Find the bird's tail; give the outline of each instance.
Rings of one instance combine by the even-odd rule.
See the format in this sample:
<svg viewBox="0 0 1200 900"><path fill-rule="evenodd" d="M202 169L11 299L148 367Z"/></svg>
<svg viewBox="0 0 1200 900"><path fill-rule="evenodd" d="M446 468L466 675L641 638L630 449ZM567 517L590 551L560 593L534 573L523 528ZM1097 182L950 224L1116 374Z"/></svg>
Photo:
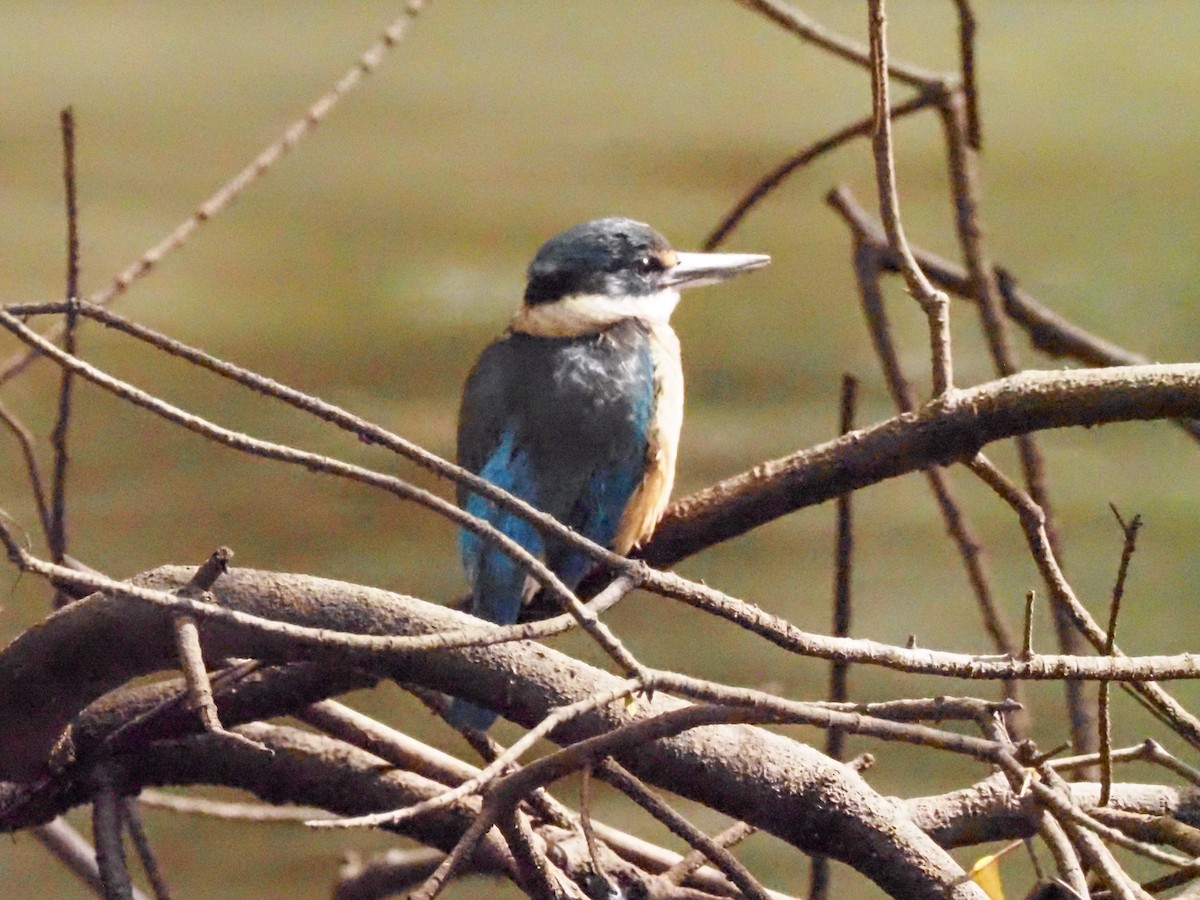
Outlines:
<svg viewBox="0 0 1200 900"><path fill-rule="evenodd" d="M518 618L526 588L527 577L524 569L497 550L485 548L480 561L476 563L470 607L471 615L502 625L512 624ZM453 727L485 731L498 719L498 713L454 696L445 717Z"/></svg>

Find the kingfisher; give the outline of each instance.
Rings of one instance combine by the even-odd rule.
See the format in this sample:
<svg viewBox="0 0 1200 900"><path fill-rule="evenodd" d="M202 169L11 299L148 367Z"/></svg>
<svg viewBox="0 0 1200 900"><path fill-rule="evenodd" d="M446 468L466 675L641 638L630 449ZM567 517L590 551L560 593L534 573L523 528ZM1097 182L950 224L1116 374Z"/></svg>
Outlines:
<svg viewBox="0 0 1200 900"><path fill-rule="evenodd" d="M579 224L545 241L530 264L524 298L504 334L482 352L465 382L458 423L457 456L459 465L547 513L589 540L624 555L649 537L666 508L674 479L683 411L684 388L679 341L669 322L683 289L711 284L770 263L767 255L677 252L655 229L629 218L610 217ZM512 624L539 584L498 547L464 529L460 533L460 554L470 587L470 613L497 624ZM495 527L542 561L573 591L592 567L591 558L460 485L457 498L461 508ZM497 714L455 698L447 718L456 726L486 730Z"/></svg>

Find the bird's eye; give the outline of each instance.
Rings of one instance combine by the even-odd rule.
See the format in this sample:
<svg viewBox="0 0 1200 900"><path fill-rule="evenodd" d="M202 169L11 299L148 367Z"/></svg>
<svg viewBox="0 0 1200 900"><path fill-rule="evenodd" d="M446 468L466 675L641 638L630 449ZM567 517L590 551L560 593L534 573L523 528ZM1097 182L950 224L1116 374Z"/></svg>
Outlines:
<svg viewBox="0 0 1200 900"><path fill-rule="evenodd" d="M660 260L653 256L645 255L638 258L634 264L635 270L642 275L647 275L664 270Z"/></svg>

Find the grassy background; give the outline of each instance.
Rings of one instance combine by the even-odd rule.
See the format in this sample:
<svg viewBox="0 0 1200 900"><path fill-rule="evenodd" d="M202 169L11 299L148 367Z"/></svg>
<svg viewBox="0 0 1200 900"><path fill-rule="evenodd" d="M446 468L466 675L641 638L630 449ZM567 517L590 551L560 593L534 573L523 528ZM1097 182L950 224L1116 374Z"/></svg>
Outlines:
<svg viewBox="0 0 1200 900"><path fill-rule="evenodd" d="M355 411L449 456L459 385L477 351L505 324L535 246L561 228L596 215L625 214L652 222L682 248L692 248L748 185L787 154L869 109L866 73L811 49L730 2L499 1L435 4L381 69L299 150L119 303L122 313ZM0 43L0 270L5 303L61 296L64 237L57 110L70 103L77 112L84 292L92 292L174 226L334 81L397 10L394 2L348 4L4 4ZM1044 302L1111 339L1165 362L1195 358L1199 124L1193 113L1200 14L1192 3L1005 3L981 8L979 53L986 143L983 210L993 253ZM81 387L73 435L70 518L73 554L117 576L167 562L198 562L221 542L235 548L239 564L363 581L441 601L463 589L448 525L386 497L224 452ZM833 183L848 183L868 205L873 185L866 144L857 143L794 178L747 221L728 248L772 253L775 265L749 279L689 296L677 315L690 393L677 491L681 494L833 434L841 372L863 378L861 422L891 414L853 295L846 231L821 201ZM1172 426L1154 424L1045 435L1053 488L1075 589L1097 613L1104 609L1121 541L1106 504L1148 520L1130 580L1121 642L1135 653L1195 650L1200 633L1188 603L1200 575L1194 547L1196 451ZM906 478L860 494L855 633L964 651L984 648L962 573L920 478ZM384 835L308 835L297 829L217 825L148 814L170 878L184 897L325 896L341 850L389 846ZM827 628L832 510L809 509L687 562L680 569L815 630ZM613 623L646 662L810 698L824 691L825 667L792 658L653 597L620 608ZM174 402L233 427L429 480L398 461L90 327L81 338L85 355ZM897 126L901 196L911 239L946 254L954 249L937 120L932 115ZM997 596L1016 623L1025 589L1039 585L1012 518L983 488L955 474L972 518L985 538ZM936 69L955 64L955 25L947 4L894 3L890 13L893 54ZM854 742L880 756L869 778L881 791L912 795L964 785L984 775L980 767ZM0 883L30 898L83 893L22 834L0 848ZM51 423L55 375L45 365L4 389L3 399L43 435ZM745 852L772 887L802 895L807 877L779 842L758 835ZM381 690L362 704L456 752L462 747L397 691ZM12 637L45 614L43 585L9 577L0 637ZM856 670L852 690L863 699L965 690L965 686ZM989 378L975 322L956 306L956 353L961 384ZM8 446L0 460L3 508L30 530L34 522L17 454ZM893 313L914 374L925 365L923 322L896 289ZM842 0L803 4L833 28L862 37L866 10ZM1032 690L1045 747L1065 739L1056 687ZM1119 741L1160 734L1148 719L1118 697ZM644 818L605 794L600 814L662 837ZM857 876L839 871L838 896L876 896ZM1051 646L1046 617L1039 618L1039 647ZM1059 366L1022 350L1029 366Z"/></svg>

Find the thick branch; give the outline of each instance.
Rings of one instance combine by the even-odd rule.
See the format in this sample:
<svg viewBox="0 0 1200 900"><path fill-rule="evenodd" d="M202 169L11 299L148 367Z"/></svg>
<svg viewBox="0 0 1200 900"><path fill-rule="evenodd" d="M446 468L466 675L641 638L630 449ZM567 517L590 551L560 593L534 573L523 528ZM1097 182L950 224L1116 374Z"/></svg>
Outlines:
<svg viewBox="0 0 1200 900"><path fill-rule="evenodd" d="M212 658L247 657L277 663L304 660L327 664L350 679L370 679L371 671L446 692L504 711L512 720L535 726L551 709L612 690L618 681L569 657L529 642L418 651L403 643L406 635L488 626L462 613L380 590L306 576L239 570L232 571L213 592L217 606L198 604L192 608L200 625L204 652ZM173 609L130 594L95 595L55 614L17 639L0 654L0 777L27 780L40 777L63 730L88 703L137 677L174 667ZM964 678L1082 679L1119 681L1200 677L1200 657L1191 654L1138 658L1038 656L1020 659L901 648L874 642L808 634L780 620L778 633L749 621L742 624L803 655L884 666L895 670ZM168 566L137 578L147 596L175 598L163 592L186 584L195 569ZM587 735L606 728L605 711L588 713L579 720ZM319 691L305 695L308 704L331 693Z"/></svg>
<svg viewBox="0 0 1200 900"><path fill-rule="evenodd" d="M1016 795L1003 775L995 775L968 788L936 796L918 797L903 801L908 814L942 846L950 848L994 841L1019 839L1036 835L1044 808L1032 792ZM1113 786L1111 809L1153 816L1164 816L1193 827L1200 826L1200 797L1194 789L1150 784L1124 783ZM1100 785L1092 782L1073 782L1071 786L1071 798L1085 811L1094 812L1099 800Z"/></svg>
<svg viewBox="0 0 1200 900"><path fill-rule="evenodd" d="M769 461L673 504L642 554L650 564L663 568L712 544L735 537L798 509L817 504L851 490L931 466L967 460L990 442L1052 428L1096 425L1127 421L1200 416L1200 364L1180 364L1106 368L1097 370L1027 371L940 398L911 413L779 459Z"/></svg>
<svg viewBox="0 0 1200 900"><path fill-rule="evenodd" d="M943 852L847 767L837 765L807 746L749 726L703 727L635 748L619 760L639 777L762 828L808 852L820 852L853 865L895 895L910 897L979 896L969 887L953 884L962 872ZM0 655L0 761L7 777L37 777L56 733L52 721L81 703L80 694L99 694L136 675L164 668L172 657L170 611L123 596L93 596L56 614ZM277 661L304 657L385 668L390 676L468 695L470 699L503 703L508 717L528 727L536 724L554 708L612 689L620 680L546 648L524 643L421 654L349 652L344 647L311 645L228 621L199 621L206 653L212 657L247 656ZM462 627L465 615L378 591L311 578L234 570L213 591L222 604L315 627L395 632ZM578 717L551 735L559 743L587 738L681 706L680 702L660 694L633 709L613 703ZM190 569L158 571L153 578L161 587L178 587L190 578Z"/></svg>

